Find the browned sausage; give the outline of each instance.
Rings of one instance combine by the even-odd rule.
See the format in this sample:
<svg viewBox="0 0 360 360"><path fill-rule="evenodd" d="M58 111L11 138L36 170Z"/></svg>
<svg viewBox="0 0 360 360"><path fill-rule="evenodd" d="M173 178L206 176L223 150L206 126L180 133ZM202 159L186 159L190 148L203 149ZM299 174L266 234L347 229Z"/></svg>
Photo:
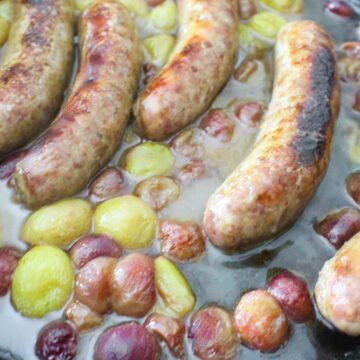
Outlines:
<svg viewBox="0 0 360 360"><path fill-rule="evenodd" d="M168 62L138 98L134 108L135 118L135 128L141 136L154 140L162 140L194 121L200 115L206 111L231 74L236 60L238 42L237 29L238 14L237 10L237 0L178 0L178 7L180 27L176 48Z"/></svg>
<svg viewBox="0 0 360 360"><path fill-rule="evenodd" d="M114 2L95 3L83 13L80 24L81 64L76 81L70 95L61 112L51 127L34 145L22 160L17 165L15 175L15 190L18 197L29 207L36 207L77 193L82 190L92 176L109 161L119 146L122 134L128 120L133 96L136 90L140 60L139 44L135 26L131 16L123 6Z"/></svg>
<svg viewBox="0 0 360 360"><path fill-rule="evenodd" d="M315 296L318 307L322 315L331 323L341 331L352 336L360 336L360 261L360 233L359 233L343 245L333 258L326 262L321 271L319 277L315 290Z"/></svg>
<svg viewBox="0 0 360 360"><path fill-rule="evenodd" d="M301 213L313 195L328 167L335 121L338 115L339 103L339 83L333 44L328 34L318 25L311 21L296 21L286 25L279 34L276 46L276 70L273 96L259 136L251 153L234 171L209 199L204 218L204 227L213 244L225 250L242 250L268 239L295 221Z"/></svg>
<svg viewBox="0 0 360 360"><path fill-rule="evenodd" d="M53 119L60 107L64 92L71 70L73 47L73 11L70 0L46 0L42 1L28 0L15 0L15 12L3 65L0 69L0 156L18 148L26 144L42 131Z"/></svg>

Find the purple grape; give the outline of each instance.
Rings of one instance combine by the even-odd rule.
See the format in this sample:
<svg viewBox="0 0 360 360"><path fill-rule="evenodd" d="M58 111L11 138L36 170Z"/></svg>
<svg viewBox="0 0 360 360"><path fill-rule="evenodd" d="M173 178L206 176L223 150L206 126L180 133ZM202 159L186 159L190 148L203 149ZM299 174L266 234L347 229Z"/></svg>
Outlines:
<svg viewBox="0 0 360 360"><path fill-rule="evenodd" d="M160 360L160 348L154 335L149 332L142 326L133 322L123 324L107 329L98 339L95 350L95 360Z"/></svg>
<svg viewBox="0 0 360 360"><path fill-rule="evenodd" d="M0 248L0 296L4 296L8 291L10 287L11 283L11 279L12 275L15 270L18 260L22 255L20 251L14 248L9 247Z"/></svg>
<svg viewBox="0 0 360 360"><path fill-rule="evenodd" d="M36 344L35 348L35 352L38 358L42 360L71 360L75 358L77 350L77 336L76 332L72 326L65 322L55 322L46 326L39 334Z"/></svg>
<svg viewBox="0 0 360 360"><path fill-rule="evenodd" d="M80 269L93 259L100 257L108 257L119 258L122 254L122 250L120 246L110 237L106 235L100 234L91 234L77 241L72 247L70 251L70 256L73 261L75 265L76 269Z"/></svg>

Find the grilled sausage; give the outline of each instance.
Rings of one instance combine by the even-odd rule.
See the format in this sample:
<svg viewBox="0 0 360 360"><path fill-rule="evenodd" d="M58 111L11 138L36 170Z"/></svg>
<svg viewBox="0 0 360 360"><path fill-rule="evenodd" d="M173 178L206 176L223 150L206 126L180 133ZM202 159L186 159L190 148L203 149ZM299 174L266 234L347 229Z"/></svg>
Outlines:
<svg viewBox="0 0 360 360"><path fill-rule="evenodd" d="M116 151L120 143L123 131L126 126L131 109L132 99L136 89L141 58L137 32L132 18L123 6L114 2L95 3L83 13L80 26L81 62L75 84L67 101L54 123L49 129L32 147L23 159L17 165L15 173L15 188L16 196L32 209L58 199L73 195L82 190L92 176L109 161Z"/></svg>
<svg viewBox="0 0 360 360"><path fill-rule="evenodd" d="M236 60L238 40L237 35L237 0L178 0L178 7L180 27L176 48L165 66L140 95L134 107L135 121L135 130L143 137L154 140L163 140L169 136L192 122L208 108L231 74Z"/></svg>
<svg viewBox="0 0 360 360"><path fill-rule="evenodd" d="M53 119L60 107L67 81L71 72L73 45L73 10L69 0L45 0L41 1L29 0L15 0L15 15L9 37L8 45L3 64L0 70L0 156L18 148L26 144L42 131Z"/></svg>
<svg viewBox="0 0 360 360"><path fill-rule="evenodd" d="M209 199L204 218L204 226L207 234L214 245L224 250L243 250L268 239L295 221L310 200L328 167L335 121L339 111L339 83L333 44L328 34L316 23L309 21L298 21L287 24L280 32L277 40L275 57L276 65L274 89L271 102L258 138L251 153L233 172Z"/></svg>
<svg viewBox="0 0 360 360"><path fill-rule="evenodd" d="M360 336L360 264L359 260L360 256L360 233L343 245L333 258L326 262L321 271L315 289L315 298L319 309L322 315L332 324L341 331L352 336Z"/></svg>

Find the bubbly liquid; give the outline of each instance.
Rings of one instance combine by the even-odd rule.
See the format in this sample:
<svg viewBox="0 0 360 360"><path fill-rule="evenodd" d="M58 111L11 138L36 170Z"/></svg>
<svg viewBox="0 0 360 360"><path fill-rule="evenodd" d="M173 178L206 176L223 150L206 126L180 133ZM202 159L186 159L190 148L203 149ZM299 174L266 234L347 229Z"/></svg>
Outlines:
<svg viewBox="0 0 360 360"><path fill-rule="evenodd" d="M216 303L232 311L242 293L249 289L264 287L268 270L275 268L285 268L300 274L305 278L312 291L319 272L325 261L334 254L334 250L313 231L313 222L335 208L347 206L357 207L346 194L345 179L348 174L360 166L352 163L348 160L345 130L349 121L359 121L349 110L348 89L344 85L342 107L336 130L332 160L327 174L310 204L294 226L274 241L269 242L245 253L230 256L223 254L208 242L206 255L199 261L191 264L181 264L180 267L189 281L197 297L196 310L208 303ZM209 176L182 188L182 194L180 198L160 213L160 217L201 221L207 198L232 170L249 152L256 136L256 131L237 125L234 137L230 144L222 145L199 132L209 158ZM236 359L259 359L310 360L342 359L353 360L360 358L360 341L328 330L318 320L311 324L291 324L291 334L287 343L280 350L273 354L262 354L240 345ZM51 321L62 317L63 311L51 313L41 319L26 319L14 311L8 295L0 299L0 359L7 359L6 351L11 351L16 358L27 360L35 359L34 348L38 332L43 326ZM22 224L29 211L11 201L11 192L4 180L0 184L0 245L6 244L26 249L26 245L19 240L19 232ZM261 71L246 84L241 84L231 79L214 103L213 107L225 106L235 99L248 99L257 100L267 104L270 97L268 78ZM303 17L312 19L327 27L337 45L354 37L355 22L338 20L324 14L320 0L305 0L305 9ZM106 317L102 326L80 337L79 344L78 359L87 360L92 358L95 342L102 331L108 327L130 319L112 314ZM116 163L125 149L139 142L136 137L126 141L132 136L126 136L121 148L112 161ZM129 193L136 183L131 177L127 176ZM185 159L177 156L175 169L184 163ZM163 359L173 358L164 346ZM157 251L156 244L146 252L155 255ZM185 358L193 358L189 347ZM246 55L240 50L239 61Z"/></svg>

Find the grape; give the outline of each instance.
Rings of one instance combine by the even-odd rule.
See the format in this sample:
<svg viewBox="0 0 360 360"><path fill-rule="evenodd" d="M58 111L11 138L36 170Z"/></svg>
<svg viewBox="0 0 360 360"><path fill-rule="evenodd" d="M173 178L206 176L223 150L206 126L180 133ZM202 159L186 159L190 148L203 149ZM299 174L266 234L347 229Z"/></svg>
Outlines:
<svg viewBox="0 0 360 360"><path fill-rule="evenodd" d="M95 360L160 360L160 348L155 337L142 326L136 323L132 322L130 323L122 324L108 329L100 336L97 342L95 350Z"/></svg>
<svg viewBox="0 0 360 360"><path fill-rule="evenodd" d="M35 348L35 352L37 356L40 360L71 360L75 358L77 350L77 336L74 328L65 322L55 322L46 326L40 333L37 340Z"/></svg>

